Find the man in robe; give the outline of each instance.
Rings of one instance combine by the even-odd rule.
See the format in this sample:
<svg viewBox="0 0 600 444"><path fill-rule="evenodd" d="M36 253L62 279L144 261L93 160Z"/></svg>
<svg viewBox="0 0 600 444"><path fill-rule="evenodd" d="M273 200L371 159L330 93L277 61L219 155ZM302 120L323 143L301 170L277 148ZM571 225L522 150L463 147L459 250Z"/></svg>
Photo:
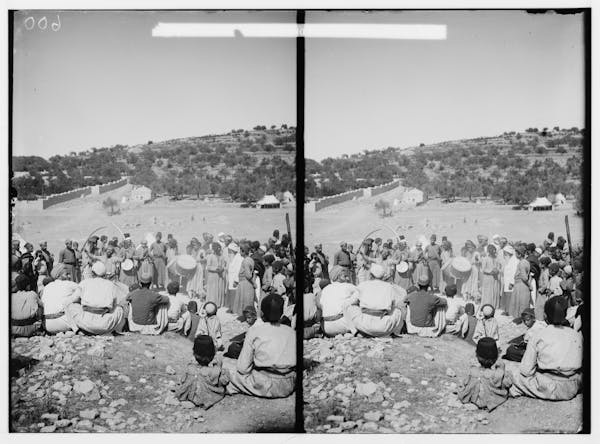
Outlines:
<svg viewBox="0 0 600 444"><path fill-rule="evenodd" d="M93 335L102 335L121 331L126 320L126 307L118 302L122 291L116 284L105 278L106 270L105 264L98 260L91 267L92 278L83 280L79 285L79 294L75 301L66 307L66 312L75 322L78 328Z"/></svg>
<svg viewBox="0 0 600 444"><path fill-rule="evenodd" d="M340 243L340 249L335 253L333 261L333 266L339 266L346 270L351 271L352 263L352 259L350 254L348 250L348 244L344 241ZM329 279L324 274L324 278Z"/></svg>
<svg viewBox="0 0 600 444"><path fill-rule="evenodd" d="M69 238L65 242L65 248L60 251L58 257L58 263L64 265L67 272L71 277L71 280L75 281L75 267L77 262L75 250L72 247L72 242Z"/></svg>
<svg viewBox="0 0 600 444"><path fill-rule="evenodd" d="M433 291L435 292L439 291L441 275L441 248L436 242L437 238L434 233L430 238L430 244L425 248L424 253L425 258L426 258L429 270L429 277Z"/></svg>
<svg viewBox="0 0 600 444"><path fill-rule="evenodd" d="M155 237L155 241L150 247L150 256L152 257L154 270L153 281L154 286L160 289L164 289L165 284L166 266L166 245L162 241L162 232L157 232Z"/></svg>
<svg viewBox="0 0 600 444"><path fill-rule="evenodd" d="M51 334L62 332L72 331L76 332L78 329L76 322L67 314L66 307L80 296L80 289L78 284L72 281L72 278L63 264L58 264L53 270L51 275L54 280L45 286L41 295L41 299L43 306L43 313L46 331Z"/></svg>
<svg viewBox="0 0 600 444"><path fill-rule="evenodd" d="M406 297L406 291L400 287L382 280L386 271L380 264L372 264L370 268L370 280L362 282L358 285L358 294L344 310L344 316L355 329L364 335L375 337L394 335L400 335L404 322L405 316L403 312L404 301Z"/></svg>
<svg viewBox="0 0 600 444"><path fill-rule="evenodd" d="M315 247L315 253L322 266L322 268L323 278L328 279L329 279L329 261L328 257L324 253L322 249L322 244L316 244Z"/></svg>

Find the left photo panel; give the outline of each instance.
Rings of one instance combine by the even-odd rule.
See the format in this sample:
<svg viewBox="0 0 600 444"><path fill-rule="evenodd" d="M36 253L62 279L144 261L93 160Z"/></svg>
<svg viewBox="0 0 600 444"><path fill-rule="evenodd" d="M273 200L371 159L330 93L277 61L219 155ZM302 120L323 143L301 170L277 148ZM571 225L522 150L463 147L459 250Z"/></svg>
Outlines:
<svg viewBox="0 0 600 444"><path fill-rule="evenodd" d="M296 38L254 34L252 30L295 25L296 11L35 11L11 11L9 45L11 80L9 176L11 204L10 247L10 432L170 432L193 433L295 432L296 428L295 250L296 246Z"/></svg>

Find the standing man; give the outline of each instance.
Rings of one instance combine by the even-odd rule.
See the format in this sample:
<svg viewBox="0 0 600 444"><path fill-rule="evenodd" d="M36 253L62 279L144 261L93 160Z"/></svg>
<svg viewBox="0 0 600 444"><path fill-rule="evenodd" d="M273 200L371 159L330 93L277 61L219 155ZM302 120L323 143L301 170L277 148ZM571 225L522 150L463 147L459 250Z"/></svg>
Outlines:
<svg viewBox="0 0 600 444"><path fill-rule="evenodd" d="M65 266L65 270L70 276L72 281L75 281L75 267L77 262L75 250L72 247L72 242L69 238L65 242L65 248L59 252L58 261L59 264L63 264Z"/></svg>
<svg viewBox="0 0 600 444"><path fill-rule="evenodd" d="M47 270L49 275L51 274L54 262L54 255L47 250L47 243L48 242L44 241L39 244L40 249L35 252L35 257L45 262Z"/></svg>
<svg viewBox="0 0 600 444"><path fill-rule="evenodd" d="M441 274L441 248L436 242L437 238L435 234L432 234L430 238L430 244L425 248L424 253L428 265L429 271L429 277L433 291L438 292L439 290Z"/></svg>
<svg viewBox="0 0 600 444"><path fill-rule="evenodd" d="M340 245L340 250L335 253L333 262L333 266L339 265L341 267L351 273L352 264L352 260L351 256L349 252L347 243L344 240ZM328 279L328 273L326 277L324 273L324 277Z"/></svg>
<svg viewBox="0 0 600 444"><path fill-rule="evenodd" d="M329 263L327 255L324 254L322 250L322 244L316 244L315 247L315 253L317 256L319 260L322 265L322 268L323 278L328 279L329 279Z"/></svg>
<svg viewBox="0 0 600 444"><path fill-rule="evenodd" d="M153 279L153 283L156 287L160 289L164 289L165 284L166 264L166 245L161 241L162 237L162 232L157 232L155 237L156 241L151 245L150 250L150 255L153 259L154 270Z"/></svg>

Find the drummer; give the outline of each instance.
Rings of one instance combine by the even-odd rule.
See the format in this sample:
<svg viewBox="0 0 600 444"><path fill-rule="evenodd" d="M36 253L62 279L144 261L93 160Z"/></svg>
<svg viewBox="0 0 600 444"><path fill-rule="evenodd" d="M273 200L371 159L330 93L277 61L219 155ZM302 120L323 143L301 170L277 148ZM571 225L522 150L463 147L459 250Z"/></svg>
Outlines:
<svg viewBox="0 0 600 444"><path fill-rule="evenodd" d="M123 247L120 251L119 254L121 261L121 265L119 277L119 281L124 284L130 287L138 282L137 274L137 270L134 264L135 253L135 249L132 244L130 238L126 237L123 243Z"/></svg>

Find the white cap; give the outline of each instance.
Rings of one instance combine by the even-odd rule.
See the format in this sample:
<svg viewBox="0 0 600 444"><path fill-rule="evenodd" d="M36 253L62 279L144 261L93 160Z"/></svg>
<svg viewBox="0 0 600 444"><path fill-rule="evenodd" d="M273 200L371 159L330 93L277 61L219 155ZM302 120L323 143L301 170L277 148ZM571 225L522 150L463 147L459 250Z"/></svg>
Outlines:
<svg viewBox="0 0 600 444"><path fill-rule="evenodd" d="M510 245L506 245L503 249L504 252L509 254L514 255L515 253L515 252L514 248Z"/></svg>
<svg viewBox="0 0 600 444"><path fill-rule="evenodd" d="M384 273L384 269L381 265L377 264L372 264L370 268L370 272L376 279L380 279L383 277Z"/></svg>
<svg viewBox="0 0 600 444"><path fill-rule="evenodd" d="M239 246L233 242L228 245L228 249L234 252L239 252Z"/></svg>
<svg viewBox="0 0 600 444"><path fill-rule="evenodd" d="M217 237L224 237L225 235L225 233L221 232L220 231L217 235Z"/></svg>
<svg viewBox="0 0 600 444"><path fill-rule="evenodd" d="M262 245L258 248L261 248L259 249L266 253L267 251L267 247L263 245Z"/></svg>
<svg viewBox="0 0 600 444"><path fill-rule="evenodd" d="M103 262L97 261L92 266L92 271L95 275L100 276L104 276L106 273L106 268Z"/></svg>

